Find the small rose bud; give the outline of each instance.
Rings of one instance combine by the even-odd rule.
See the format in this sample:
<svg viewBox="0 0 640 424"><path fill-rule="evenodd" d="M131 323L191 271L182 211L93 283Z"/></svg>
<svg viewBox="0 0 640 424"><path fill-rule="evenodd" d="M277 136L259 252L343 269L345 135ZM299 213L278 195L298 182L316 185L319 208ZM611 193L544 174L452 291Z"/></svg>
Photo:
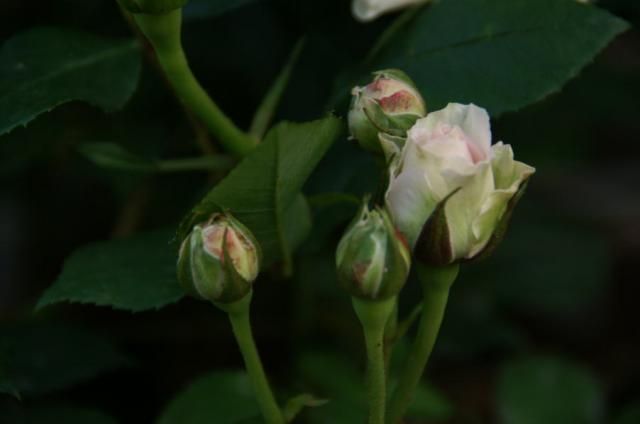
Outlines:
<svg viewBox="0 0 640 424"><path fill-rule="evenodd" d="M536 171L532 166L514 160L512 147L501 142L491 145L490 119L486 110L477 106L451 103L444 109L429 113L428 117L418 120L410 130L401 153L390 165L390 181L386 196L386 204L396 225L407 237L415 252L415 258L424 263L441 266L486 255L492 250L503 235L512 210L523 192L528 178Z"/></svg>
<svg viewBox="0 0 640 424"><path fill-rule="evenodd" d="M189 0L117 0L121 6L130 13L139 14L164 14L183 7Z"/></svg>
<svg viewBox="0 0 640 424"><path fill-rule="evenodd" d="M379 208L370 211L365 201L361 210L342 238L337 249L336 262L339 281L352 296L363 299L372 300L381 300L390 298L398 294L406 281L410 266L410 253L406 242L400 233L395 229L386 210Z"/></svg>
<svg viewBox="0 0 640 424"><path fill-rule="evenodd" d="M352 91L352 100L348 117L349 128L352 137L357 140L364 149L379 153L383 151L378 137L378 133L385 133L394 136L405 136L408 129L414 124L416 120L426 115L426 108L424 100L410 78L401 71L392 69L376 72L373 82L363 87L355 87Z"/></svg>
<svg viewBox="0 0 640 424"><path fill-rule="evenodd" d="M259 246L250 231L234 218L227 214L216 213L207 221L194 227L192 231L183 242L180 249L177 269L179 281L185 291L195 297L224 304L240 300L251 291L251 287L259 272L260 260L260 253Z"/></svg>

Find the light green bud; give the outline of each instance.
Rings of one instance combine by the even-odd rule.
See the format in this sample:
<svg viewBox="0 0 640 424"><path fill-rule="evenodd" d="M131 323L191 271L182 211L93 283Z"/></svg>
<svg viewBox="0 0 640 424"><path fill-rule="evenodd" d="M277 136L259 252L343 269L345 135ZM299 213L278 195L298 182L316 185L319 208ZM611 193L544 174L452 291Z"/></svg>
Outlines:
<svg viewBox="0 0 640 424"><path fill-rule="evenodd" d="M361 210L340 241L337 250L336 262L339 282L351 295L361 299L374 300L387 299L397 295L405 283L410 267L410 253L406 242L401 234L395 229L387 212L383 208L369 209L365 202Z"/></svg>
<svg viewBox="0 0 640 424"><path fill-rule="evenodd" d="M177 267L178 279L184 290L195 297L223 304L230 303L240 300L251 291L252 284L259 272L261 253L257 242L249 230L238 221L228 214L215 213L207 222L196 225L181 245Z"/></svg>

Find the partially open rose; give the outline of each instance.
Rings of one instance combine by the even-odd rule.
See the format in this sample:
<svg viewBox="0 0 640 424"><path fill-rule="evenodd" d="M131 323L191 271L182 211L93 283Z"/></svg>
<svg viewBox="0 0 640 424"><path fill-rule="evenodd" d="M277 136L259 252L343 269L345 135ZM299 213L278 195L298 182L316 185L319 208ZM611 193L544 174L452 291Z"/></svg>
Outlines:
<svg viewBox="0 0 640 424"><path fill-rule="evenodd" d="M413 247L417 244L419 238L430 246L435 238L437 252L419 252L428 263L443 264L475 257L485 248L499 225L515 202L512 201L527 179L535 172L534 168L520 162L514 161L511 147L500 142L492 146L489 117L485 109L472 105L452 104L442 110L430 113L424 118L418 120L408 132L405 144L391 168L390 182L386 197L387 205L397 226L408 238ZM440 223L424 226L428 219L438 211Z"/></svg>

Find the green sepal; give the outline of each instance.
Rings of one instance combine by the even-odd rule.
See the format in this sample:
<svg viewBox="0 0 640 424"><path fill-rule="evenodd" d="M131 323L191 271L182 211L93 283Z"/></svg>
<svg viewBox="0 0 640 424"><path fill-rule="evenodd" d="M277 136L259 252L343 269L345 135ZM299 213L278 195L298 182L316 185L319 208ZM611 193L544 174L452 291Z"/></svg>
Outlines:
<svg viewBox="0 0 640 424"><path fill-rule="evenodd" d="M199 299L203 299L196 289L193 283L193 277L191 269L191 258L192 252L191 245L191 241L188 237L183 243L180 249L177 265L177 279L183 291L188 295Z"/></svg>
<svg viewBox="0 0 640 424"><path fill-rule="evenodd" d="M235 218L228 210L224 210L223 213L227 219L236 230L239 229L243 236L249 240L252 243L256 250L257 259L260 264L262 264L263 258L263 254L261 246L253 234L253 232L240 221Z"/></svg>
<svg viewBox="0 0 640 424"><path fill-rule="evenodd" d="M386 162L388 166L392 167L391 171L396 168L394 163L395 159L400 157L403 148L406 142L406 137L396 136L384 133L379 133L378 137L380 142L380 145L384 153Z"/></svg>
<svg viewBox="0 0 640 424"><path fill-rule="evenodd" d="M389 115L384 112L378 101L369 98L363 106L363 111L373 126L380 132L399 137L405 137L407 132L421 116L414 114L409 114Z"/></svg>
<svg viewBox="0 0 640 424"><path fill-rule="evenodd" d="M415 247L415 257L418 262L434 266L442 266L450 264L454 261L454 254L453 247L451 243L450 233L445 210L448 200L460 190L460 187L445 197L441 202L439 202L423 227L420 234L417 239Z"/></svg>
<svg viewBox="0 0 640 424"><path fill-rule="evenodd" d="M117 0L120 5L126 10L131 13L138 14L164 14L183 7L187 4L189 0Z"/></svg>
<svg viewBox="0 0 640 424"><path fill-rule="evenodd" d="M193 285L199 297L210 301L217 300L227 289L227 283L225 274L220 261L206 252L202 238L202 230L199 226L195 226L188 242L191 244L191 272Z"/></svg>
<svg viewBox="0 0 640 424"><path fill-rule="evenodd" d="M401 81L405 83L410 86L418 92L419 91L413 80L403 71L399 69L391 68L392 69L387 69L376 71L372 73L376 79L381 78L393 79Z"/></svg>
<svg viewBox="0 0 640 424"><path fill-rule="evenodd" d="M392 275L387 277L390 282L382 287L376 299L387 299L397 296L405 285L409 272L411 264L410 248L405 237L394 225L387 211L381 208L378 208L383 218L387 230L388 244L389 248L387 252L392 254L387 257L386 268L387 266L387 272Z"/></svg>
<svg viewBox="0 0 640 424"><path fill-rule="evenodd" d="M363 200L361 208L345 232L336 252L338 279L341 286L355 298L370 301L386 300L397 295L405 284L410 268L410 251L405 238L394 226L388 213L384 208L376 207L372 212L368 208L369 197L366 196ZM372 257L367 249L371 248L366 234L376 234L384 239L379 242L384 244L383 263L377 263L368 265L380 270L380 283L376 291L372 292L369 286L359 279L355 270L358 265L370 264ZM358 224L366 220L368 226L364 234L362 227L356 232Z"/></svg>
<svg viewBox="0 0 640 424"><path fill-rule="evenodd" d="M237 271L228 252L227 245L227 229L224 234L223 237L222 249L224 261L222 261L222 267L224 271L225 281L225 285L221 295L215 300L216 303L223 304L227 304L236 302L245 297L252 290L252 283L244 279Z"/></svg>
<svg viewBox="0 0 640 424"><path fill-rule="evenodd" d="M465 262L476 262L485 259L491 255L502 241L507 231L515 207L524 194L529 182L529 176L523 180L515 194L508 202L504 213L500 219L489 240L483 249L471 258L465 260Z"/></svg>

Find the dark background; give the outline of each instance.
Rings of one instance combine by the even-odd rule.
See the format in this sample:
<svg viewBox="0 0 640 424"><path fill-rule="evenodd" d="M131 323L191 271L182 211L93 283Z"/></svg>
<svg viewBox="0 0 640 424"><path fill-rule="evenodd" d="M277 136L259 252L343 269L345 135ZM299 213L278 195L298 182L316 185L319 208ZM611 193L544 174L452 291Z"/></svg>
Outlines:
<svg viewBox="0 0 640 424"><path fill-rule="evenodd" d="M640 320L638 315L640 246L640 34L635 28L620 36L559 93L517 112L498 117L493 124L494 139L513 144L517 158L538 168L499 252L484 263L465 265L454 287L444 327L427 375L435 388L431 405L436 422L464 423L523 422L505 420L503 411L515 402L534 411L552 402L565 409L589 407L582 422L640 422L619 417L640 408ZM71 103L44 115L29 125L0 138L0 328L7 334L71 325L105 336L128 358L129 364L65 390L27 396L21 402L0 394L0 415L63 401L105 411L122 423L152 422L176 393L204 371L242 366L223 314L189 298L157 312L129 313L78 305L50 307L34 315L33 307L42 291L55 280L67 255L86 243L176 223L207 186L207 176L195 173L152 178L98 169L78 153L77 146L88 141L115 141L137 152L166 157L196 153L189 124L155 68L146 60L137 94L123 111L108 115L85 104ZM308 2L266 0L244 6L215 19L194 16L185 24L184 43L195 73L224 110L241 126L249 124L250 115L300 35L307 34L307 44L277 117L301 122L324 115L336 71L362 57L390 17L365 26L354 22L344 1ZM331 398L325 374L347 378L330 366L344 366L358 377L362 366L360 333L347 298L335 285L332 250L353 209L348 205L326 207L317 202L314 209L316 228L299 253L295 278L285 282L265 277L253 313L258 343L273 379L287 394L307 390ZM38 24L71 27L109 36L126 36L130 33L112 0L31 2L6 0L0 3L0 40ZM337 142L306 186L310 196L327 191L366 192L379 177L373 161L344 139ZM611 0L598 4L635 25L640 21L640 8L635 0ZM403 294L402 301L409 309L419 294L413 283ZM537 384L555 390L554 395L530 389ZM345 104L334 111L345 116ZM525 400L509 398L519 392Z"/></svg>

